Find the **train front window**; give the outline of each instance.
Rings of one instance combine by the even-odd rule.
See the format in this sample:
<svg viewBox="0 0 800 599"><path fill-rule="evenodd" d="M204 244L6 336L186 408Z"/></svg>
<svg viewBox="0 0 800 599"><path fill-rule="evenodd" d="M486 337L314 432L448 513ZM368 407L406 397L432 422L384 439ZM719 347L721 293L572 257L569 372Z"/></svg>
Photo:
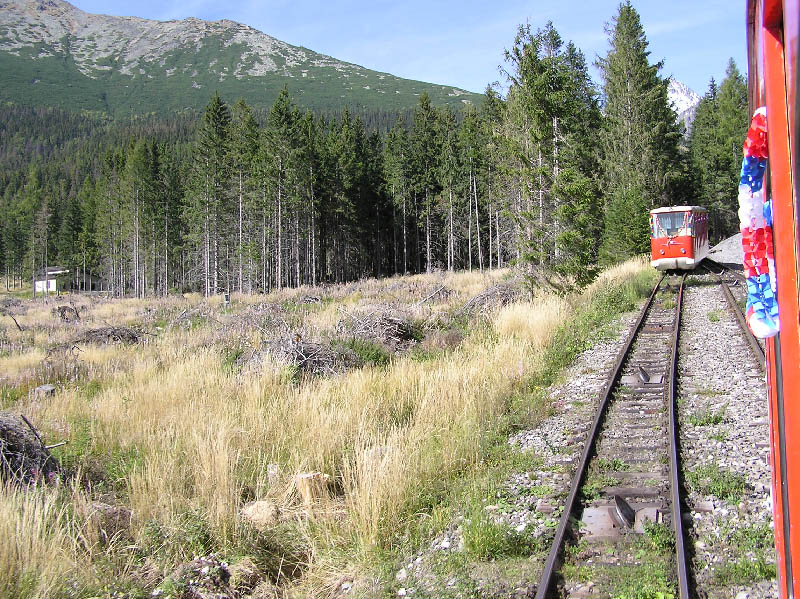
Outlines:
<svg viewBox="0 0 800 599"><path fill-rule="evenodd" d="M654 218L653 237L658 238L691 235L691 219L687 219L687 213L681 212L673 213L661 213L652 215Z"/></svg>

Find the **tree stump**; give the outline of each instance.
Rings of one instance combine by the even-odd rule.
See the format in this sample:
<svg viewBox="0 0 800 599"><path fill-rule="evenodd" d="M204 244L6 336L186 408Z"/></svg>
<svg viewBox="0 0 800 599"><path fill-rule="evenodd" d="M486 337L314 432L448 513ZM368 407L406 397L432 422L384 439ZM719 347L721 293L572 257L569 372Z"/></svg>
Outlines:
<svg viewBox="0 0 800 599"><path fill-rule="evenodd" d="M303 502L306 506L310 506L321 499L327 496L327 487L329 475L318 472L298 474L295 479L295 484L299 494Z"/></svg>
<svg viewBox="0 0 800 599"><path fill-rule="evenodd" d="M33 394L35 399L42 399L53 396L55 395L56 389L55 385L50 384L47 384L36 387Z"/></svg>

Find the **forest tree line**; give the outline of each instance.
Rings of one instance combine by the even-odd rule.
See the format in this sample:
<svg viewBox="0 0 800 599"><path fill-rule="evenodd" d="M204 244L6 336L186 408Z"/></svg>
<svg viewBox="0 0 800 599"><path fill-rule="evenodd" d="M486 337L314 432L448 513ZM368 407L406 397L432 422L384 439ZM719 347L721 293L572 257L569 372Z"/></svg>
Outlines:
<svg viewBox="0 0 800 599"><path fill-rule="evenodd" d="M661 63L650 64L645 33L636 10L627 1L611 22L608 54L597 61L603 86L593 84L585 57L572 42L565 43L550 22L538 30L522 25L505 57L508 87L504 97L490 87L481 106L467 106L460 112L434 106L424 93L412 113L367 119L344 110L337 115L315 115L296 106L285 88L268 113L255 113L242 99L232 104L215 94L197 122L186 115L167 121L143 118L121 126L90 122L76 114L3 106L0 188L0 263L11 286L30 280L43 266L64 265L80 281L90 274L103 278L113 294L138 296L192 290L211 295L225 291L252 292L438 269L492 269L515 263L554 269L585 283L598 267L649 250L648 210L662 205L703 204L710 209L714 236L719 239L735 232L737 175L747 118L746 85L732 61L721 86L712 81L687 139L667 98L667 80L660 75Z"/></svg>

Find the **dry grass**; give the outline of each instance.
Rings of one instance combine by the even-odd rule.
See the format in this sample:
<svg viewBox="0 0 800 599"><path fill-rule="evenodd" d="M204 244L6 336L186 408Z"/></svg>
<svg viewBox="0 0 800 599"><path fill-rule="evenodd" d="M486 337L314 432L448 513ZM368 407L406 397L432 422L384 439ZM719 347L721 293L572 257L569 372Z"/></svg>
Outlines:
<svg viewBox="0 0 800 599"><path fill-rule="evenodd" d="M71 533L65 508L59 505L56 492L34 491L23 491L0 486L0 537L3 541L0 545L0 596L11 599L16 597L47 598L58 588L62 586L66 577L76 574L76 540Z"/></svg>
<svg viewBox="0 0 800 599"><path fill-rule="evenodd" d="M521 302L512 304L501 309L494 320L494 327L500 337L508 336L528 341L536 347L541 347L549 340L557 327L561 325L569 313L569 307L565 299L555 296L538 297L531 302Z"/></svg>
<svg viewBox="0 0 800 599"><path fill-rule="evenodd" d="M315 290L303 289L257 297L234 295L231 310L224 310L219 298L205 305L198 297L106 302L87 307L85 320L137 323L148 308L173 318L188 306L208 306L215 318L191 329L176 327L164 329L146 345L83 347L79 357L87 366L90 378L103 380L102 388L89 397L80 385L63 389L48 404L22 402L16 407L28 414L50 435L78 435L78 423L89 423L83 451L101 461L117 455L138 457L118 472L117 498L133 510L132 539L144 548L152 523L179 530L187 513L199 514L219 548L234 547L246 533L238 514L246 498L269 498L294 517L305 547L306 578L328 588L332 550L343 544L356 548L341 567L352 568L372 548L403 529L421 493L472 468L481 461L487 440L496 434L507 408L506 400L536 367L556 327L571 314L568 302L555 297L540 297L531 302L508 305L494 314L489 325L472 331L457 348L439 358L420 361L399 354L385 367L366 367L328 378L297 379L287 368L267 358L258 369L238 373L227 365L223 348L235 341L253 343L264 334L251 328L236 340L219 337L240 312L255 304L289 302L313 294L340 300L305 306L299 313L303 328L322 335L334 328L346 306L360 302L397 301L419 302L439 286L446 285L453 293L426 303L427 313L452 311L509 273L438 273ZM0 499L0 529L14 530L22 549L1 550L0 578L29 564L56 563L41 576L43 590L74 565L75 524L40 496L8 493ZM314 470L326 472L336 484L328 497L309 514L301 505L293 487L294 474ZM36 344L28 352L0 358L0 370L21 373L43 359ZM52 324L50 312L30 310L28 326ZM266 474L270 464L279 464L279 477L270 482ZM621 271L607 276L619 280L627 275Z"/></svg>

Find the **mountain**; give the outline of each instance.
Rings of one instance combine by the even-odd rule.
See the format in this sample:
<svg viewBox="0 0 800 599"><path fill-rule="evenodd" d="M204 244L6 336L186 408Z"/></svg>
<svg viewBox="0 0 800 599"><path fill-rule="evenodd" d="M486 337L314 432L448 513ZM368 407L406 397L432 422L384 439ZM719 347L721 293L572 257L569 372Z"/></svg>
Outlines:
<svg viewBox="0 0 800 599"><path fill-rule="evenodd" d="M435 104L457 106L478 102L480 95L453 87L404 79L371 70L281 41L246 25L227 20L208 21L192 18L164 22L131 17L88 14L63 0L0 0L0 101L104 112L114 116L194 110L204 107L215 90L230 102L242 97L253 106L269 107L282 87L287 84L293 99L301 106L322 111L347 107L370 110L401 110L413 107L424 90Z"/></svg>
<svg viewBox="0 0 800 599"><path fill-rule="evenodd" d="M678 114L679 120L683 122L686 129L687 133L690 131L697 105L702 97L695 92L685 84L672 77L669 79L668 92L668 98L671 104Z"/></svg>

